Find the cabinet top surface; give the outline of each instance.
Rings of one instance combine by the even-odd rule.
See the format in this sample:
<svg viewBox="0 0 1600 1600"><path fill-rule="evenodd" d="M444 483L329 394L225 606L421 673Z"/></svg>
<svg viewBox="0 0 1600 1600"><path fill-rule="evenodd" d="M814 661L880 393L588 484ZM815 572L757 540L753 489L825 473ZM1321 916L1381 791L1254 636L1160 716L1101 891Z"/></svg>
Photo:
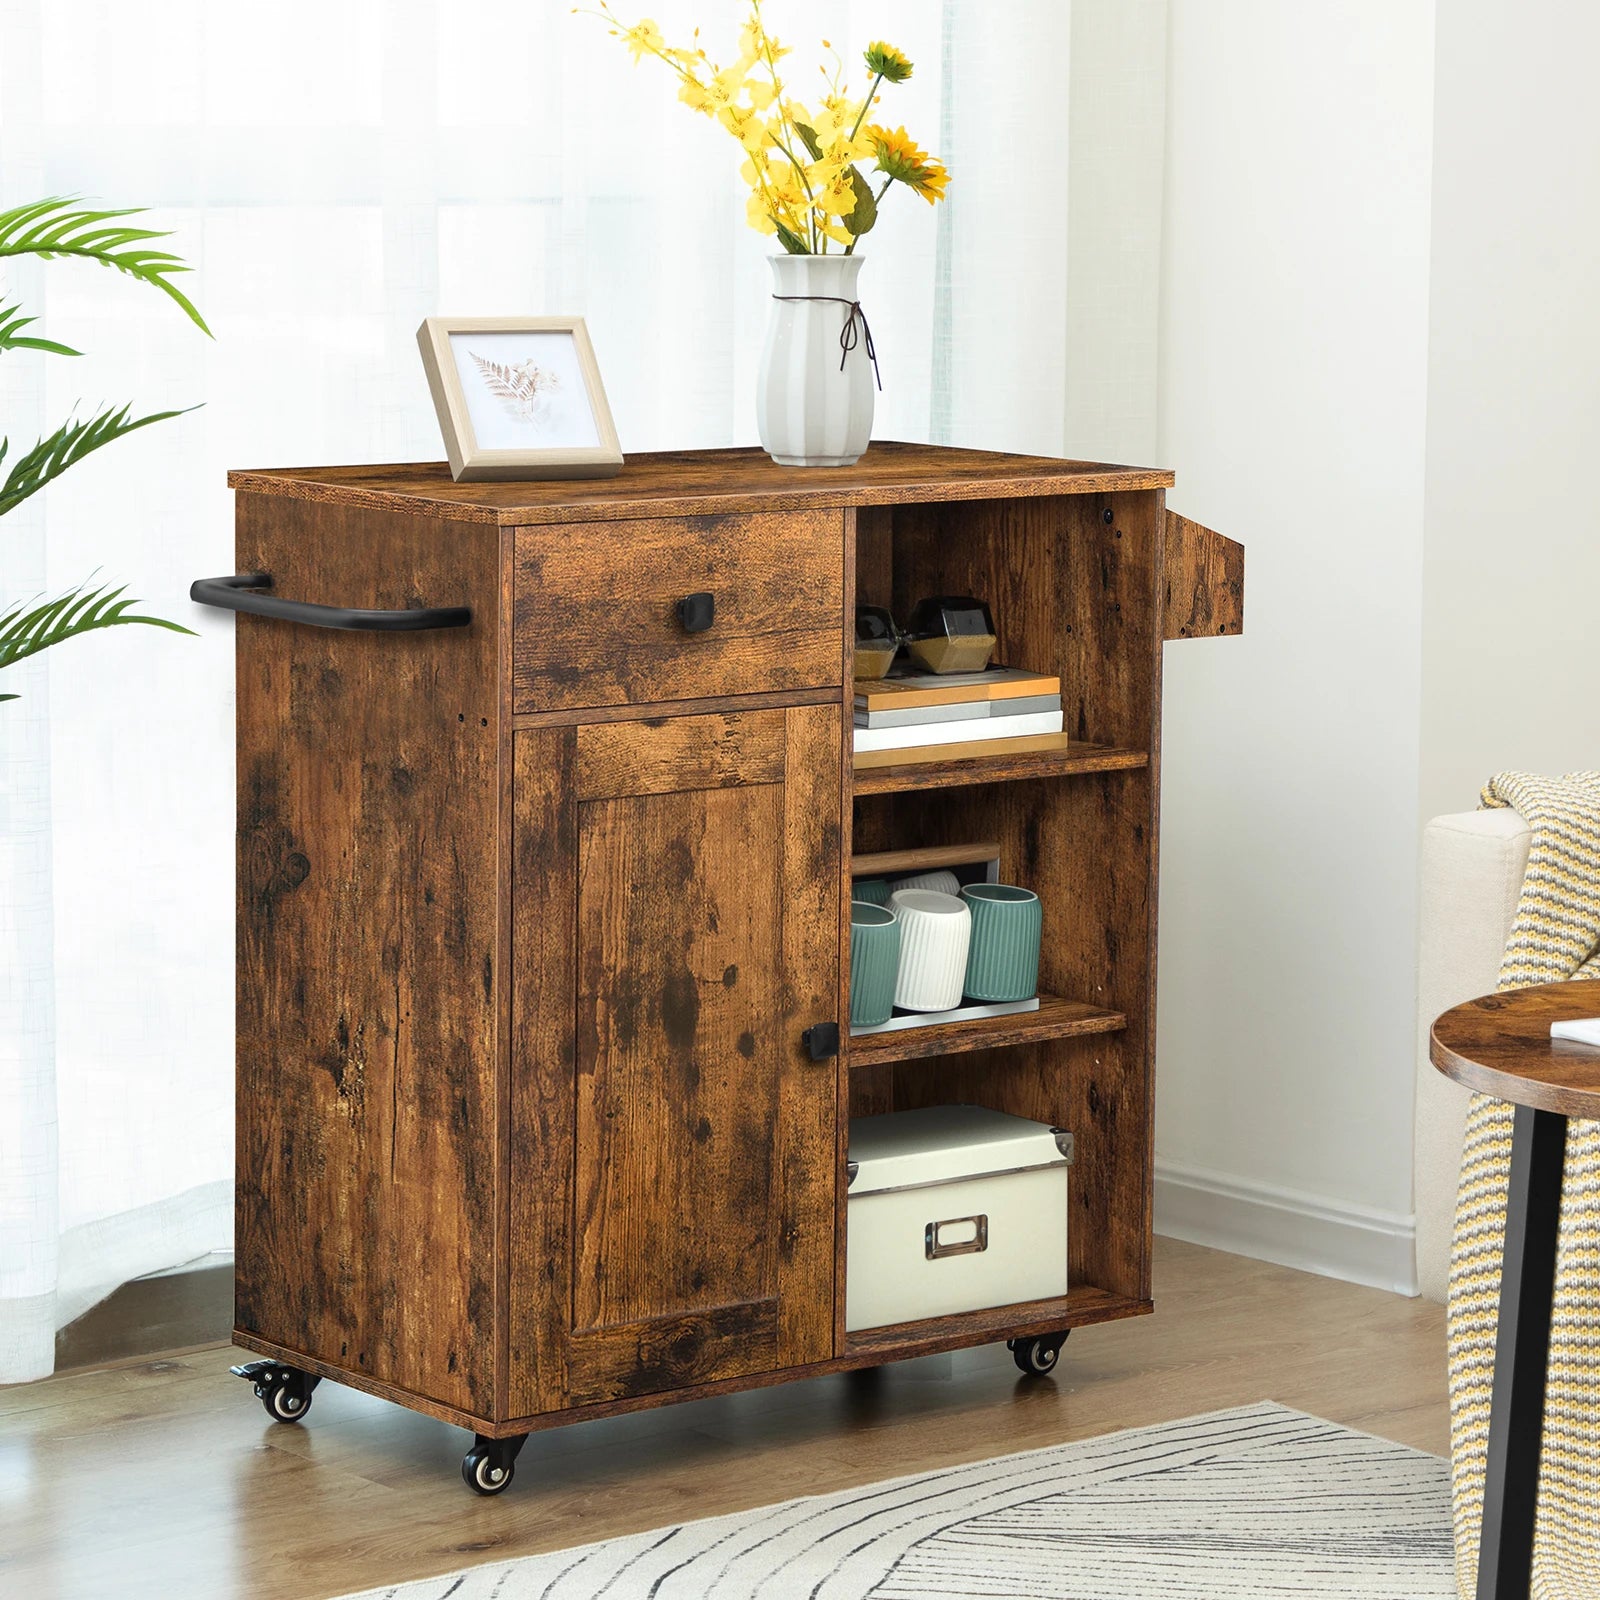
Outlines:
<svg viewBox="0 0 1600 1600"><path fill-rule="evenodd" d="M325 502L511 526L669 515L707 514L1126 491L1169 487L1175 479L1168 470L887 441L874 443L853 467L804 469L778 466L759 447L647 453L630 456L615 477L541 482L453 483L445 462L230 471L229 487Z"/></svg>

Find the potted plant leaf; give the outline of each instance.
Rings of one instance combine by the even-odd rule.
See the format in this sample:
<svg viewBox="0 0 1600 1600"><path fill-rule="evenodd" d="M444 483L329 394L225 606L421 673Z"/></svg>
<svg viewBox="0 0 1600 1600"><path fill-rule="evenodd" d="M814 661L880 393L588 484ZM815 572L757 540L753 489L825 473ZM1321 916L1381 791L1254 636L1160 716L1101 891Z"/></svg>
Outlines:
<svg viewBox="0 0 1600 1600"><path fill-rule="evenodd" d="M168 234L128 223L140 210L88 210L69 198L53 197L0 212L0 259L30 256L46 260L75 259L98 262L163 292L205 333L211 333L197 309L170 279L190 269L176 256L153 245ZM96 584L90 580L52 598L0 599L0 671L73 637L114 626L147 625L187 634L193 631L167 620L135 613L125 585ZM102 405L86 415L74 415L23 453L12 457L10 437L0 438L0 518L97 450L146 426L183 414L177 410L134 416L131 405ZM26 331L38 321L0 295L0 355L27 349L72 358L82 353L64 344ZM0 701L18 699L0 677Z"/></svg>

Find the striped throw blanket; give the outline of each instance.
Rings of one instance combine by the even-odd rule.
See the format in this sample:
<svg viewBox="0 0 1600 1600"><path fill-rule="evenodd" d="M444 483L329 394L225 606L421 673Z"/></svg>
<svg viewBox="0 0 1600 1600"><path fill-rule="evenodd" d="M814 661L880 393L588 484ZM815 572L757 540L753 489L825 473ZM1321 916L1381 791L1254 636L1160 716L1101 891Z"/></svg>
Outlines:
<svg viewBox="0 0 1600 1600"><path fill-rule="evenodd" d="M1533 1600L1591 1600L1600 1595L1600 1122L1572 1122L1569 1134L1555 1286L1545 1425L1534 1549ZM1489 1097L1474 1096L1467 1124L1453 1240L1448 1302L1453 1508L1458 1588L1465 1598L1475 1593L1512 1129L1512 1107ZM1515 807L1533 830L1529 862L1499 977L1501 991L1600 973L1600 772L1579 772L1556 778L1508 772L1494 777L1482 793L1483 807Z"/></svg>

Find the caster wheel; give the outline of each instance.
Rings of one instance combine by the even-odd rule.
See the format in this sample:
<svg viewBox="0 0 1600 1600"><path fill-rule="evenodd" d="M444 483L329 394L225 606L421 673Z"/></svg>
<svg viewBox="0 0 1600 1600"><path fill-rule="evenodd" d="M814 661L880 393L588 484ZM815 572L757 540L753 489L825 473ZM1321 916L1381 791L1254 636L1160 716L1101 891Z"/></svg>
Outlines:
<svg viewBox="0 0 1600 1600"><path fill-rule="evenodd" d="M1006 1341L1019 1372L1029 1376L1049 1374L1056 1365L1067 1333Z"/></svg>
<svg viewBox="0 0 1600 1600"><path fill-rule="evenodd" d="M314 1390L321 1379L279 1362L261 1361L231 1368L234 1375L252 1383L254 1393L261 1401L269 1417L280 1423L295 1423L301 1421L310 1409Z"/></svg>
<svg viewBox="0 0 1600 1600"><path fill-rule="evenodd" d="M501 1493L509 1486L514 1476L514 1465L509 1461L499 1465L491 1454L472 1451L465 1456L462 1466L463 1478L467 1485L480 1495L489 1496Z"/></svg>
<svg viewBox="0 0 1600 1600"><path fill-rule="evenodd" d="M265 1410L275 1421L289 1423L300 1422L309 1410L312 1402L312 1395L301 1374L296 1374L290 1381L273 1386L261 1394Z"/></svg>
<svg viewBox="0 0 1600 1600"><path fill-rule="evenodd" d="M467 1486L479 1495L490 1496L502 1493L514 1478L514 1462L528 1436L524 1435L495 1440L475 1434L474 1444L462 1461L462 1477Z"/></svg>

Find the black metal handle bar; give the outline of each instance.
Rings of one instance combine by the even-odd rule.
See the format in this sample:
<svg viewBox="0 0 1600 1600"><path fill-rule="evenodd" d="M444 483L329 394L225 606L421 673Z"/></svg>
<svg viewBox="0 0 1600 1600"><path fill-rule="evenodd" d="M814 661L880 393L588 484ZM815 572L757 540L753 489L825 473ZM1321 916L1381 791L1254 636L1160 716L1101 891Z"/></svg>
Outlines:
<svg viewBox="0 0 1600 1600"><path fill-rule="evenodd" d="M250 573L196 580L190 588L191 601L217 608L331 629L373 631L417 631L468 626L471 621L471 609L463 606L389 610L355 609L291 600L256 592L273 587L270 574Z"/></svg>

